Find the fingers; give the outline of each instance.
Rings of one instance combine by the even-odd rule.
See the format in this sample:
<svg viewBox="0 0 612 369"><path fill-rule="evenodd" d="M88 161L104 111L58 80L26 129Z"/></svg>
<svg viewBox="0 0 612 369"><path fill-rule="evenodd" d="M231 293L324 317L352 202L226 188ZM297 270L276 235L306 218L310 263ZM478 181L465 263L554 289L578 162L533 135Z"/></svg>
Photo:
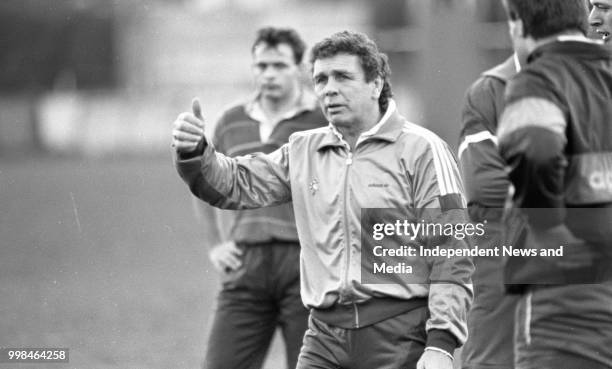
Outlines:
<svg viewBox="0 0 612 369"><path fill-rule="evenodd" d="M183 112L185 113L181 113L178 117L177 120L183 120L192 124L193 125L202 129L204 129L204 122L203 118L200 118L196 117L193 113L187 112Z"/></svg>
<svg viewBox="0 0 612 369"><path fill-rule="evenodd" d="M205 130L203 121L196 118L190 113L181 113L174 122L175 128L181 126L188 130L192 133L197 133L204 134Z"/></svg>
<svg viewBox="0 0 612 369"><path fill-rule="evenodd" d="M172 131L172 146L176 148L177 151L182 152L190 152L196 149L199 143L204 136L203 130L198 127L194 126L190 123L183 120L178 120L174 122L174 128Z"/></svg>
<svg viewBox="0 0 612 369"><path fill-rule="evenodd" d="M242 264L241 260L237 257L236 256L231 254L227 254L223 260L221 260L221 264L222 264L226 267L224 268L228 268L231 270L235 270L240 268Z"/></svg>
<svg viewBox="0 0 612 369"><path fill-rule="evenodd" d="M221 272L228 272L239 269L242 265L240 259L226 255L224 257L214 258L214 260L211 256L211 260L216 269Z"/></svg>
<svg viewBox="0 0 612 369"><path fill-rule="evenodd" d="M425 350L418 362L416 368L419 369L434 369L432 368L441 369L453 369L453 362L452 358L443 353L429 350Z"/></svg>
<svg viewBox="0 0 612 369"><path fill-rule="evenodd" d="M242 262L241 258L243 251L236 246L234 242L230 241L218 245L211 250L210 255L210 259L216 268L220 271L227 271L228 268L229 271L238 269L242 266Z"/></svg>
<svg viewBox="0 0 612 369"><path fill-rule="evenodd" d="M194 134L178 130L174 131L173 132L173 138L179 141L184 142L182 141L189 142L194 142L196 143L200 141L202 137L202 135L198 134Z"/></svg>
<svg viewBox="0 0 612 369"><path fill-rule="evenodd" d="M198 145L198 143L179 142L180 141L174 140L173 141L171 146L175 148L177 152L182 153L188 153L192 152L197 149Z"/></svg>
<svg viewBox="0 0 612 369"><path fill-rule="evenodd" d="M235 255L240 256L243 254L243 250L237 246L235 242L233 241L228 241L227 244L228 250L229 250Z"/></svg>

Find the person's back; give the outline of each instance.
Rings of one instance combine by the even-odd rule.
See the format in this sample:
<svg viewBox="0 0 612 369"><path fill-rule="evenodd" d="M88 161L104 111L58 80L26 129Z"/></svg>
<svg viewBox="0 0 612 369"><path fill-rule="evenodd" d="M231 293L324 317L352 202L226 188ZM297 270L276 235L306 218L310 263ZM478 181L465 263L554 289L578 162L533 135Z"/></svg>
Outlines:
<svg viewBox="0 0 612 369"><path fill-rule="evenodd" d="M508 91L509 103L528 96L552 102L567 119L567 126L560 130L554 141L542 140L536 147L554 153L554 146L564 146L563 153L567 166L561 183L549 182L550 177L533 178L534 172L527 167L523 173L516 172L516 180L544 191L549 185L563 190L563 195L557 199L534 194L525 194L522 206L536 209L528 211L532 223L546 223L532 226L538 228L552 225L561 218L563 223L578 240L572 241L563 236L556 240L552 232L545 237L552 247L566 246L566 255L554 261L557 265L551 265L550 260L511 258L506 272L512 285L551 283L566 283L570 285L555 287L533 287L538 290L531 294L531 321L517 334L548 335L552 332L567 332L550 335L547 345L561 351L579 355L612 366L612 356L603 349L612 345L612 286L603 284L573 285L578 282L600 283L609 281L612 252L610 248L612 216L612 126L609 121L612 116L612 57L609 51L591 43L566 41L547 44L537 50L532 56L533 60L513 82ZM502 132L503 137L502 148L506 157L512 156L513 149L529 142L537 141L543 128L533 127L517 131ZM536 323L539 318L548 323L548 327ZM550 157L545 153L541 154L542 161ZM530 268L524 264L533 264Z"/></svg>
<svg viewBox="0 0 612 369"><path fill-rule="evenodd" d="M523 30L529 30L526 39L532 36L528 65L507 85L506 106L499 129L500 151L509 164L511 179L516 188L514 203L527 220L527 233L522 248L562 250L563 256L515 257L509 259L506 269L506 278L513 291L524 294L517 316L516 348L518 368L609 368L612 363L612 284L610 284L612 225L612 190L609 180L612 176L612 129L610 122L612 111L612 55L609 49L584 37L584 4L578 0L563 3L547 0L546 5L529 3L524 0L509 0L511 12L518 11ZM561 13L566 21L573 18L575 28L567 27L550 35L538 36L536 31L543 18L535 22L536 12L555 8L565 8L546 24L553 24Z"/></svg>
<svg viewBox="0 0 612 369"><path fill-rule="evenodd" d="M612 51L596 43L568 40L548 43L538 48L531 56L531 61L511 83L506 93L506 100L510 104L520 100L542 100L550 103L558 109L553 110L553 114L562 114L566 122L565 126L534 126L522 129L510 126L503 127L500 133L504 138L505 156L512 155L512 143L527 139L532 143L540 136L543 129L555 131L554 139L547 138L542 144L549 141L556 147L563 146L563 152L567 160L563 182L550 184L564 189L561 199L550 196L536 197L536 191L526 193L522 201L531 208L547 208L554 204L558 208L612 207L612 184L609 179L612 168L612 125L609 120L612 115ZM579 238L597 243L599 239L597 230L606 231L601 235L606 237L611 220L607 211L601 211L602 218L574 217L581 212L568 210L565 222L573 233ZM527 181L543 191L548 183L527 177L528 172L516 173L518 180ZM541 222L552 223L564 215L551 210L552 218ZM546 152L540 157L550 159Z"/></svg>

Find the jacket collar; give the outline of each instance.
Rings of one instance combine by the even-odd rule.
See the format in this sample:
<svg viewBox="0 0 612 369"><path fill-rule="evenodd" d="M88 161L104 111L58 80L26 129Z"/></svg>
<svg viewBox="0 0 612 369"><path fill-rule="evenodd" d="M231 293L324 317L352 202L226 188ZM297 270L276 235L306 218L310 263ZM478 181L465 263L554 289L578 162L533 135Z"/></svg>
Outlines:
<svg viewBox="0 0 612 369"><path fill-rule="evenodd" d="M362 132L357 141L357 145L367 140L381 140L389 142L395 142L401 133L404 125L404 120L397 111L395 101L390 99L387 110L379 122L375 126L364 132ZM342 135L331 122L330 122L326 133L317 148L318 151L330 147L346 147L347 143L343 139Z"/></svg>
<svg viewBox="0 0 612 369"><path fill-rule="evenodd" d="M501 64L500 64L495 67L484 72L483 76L493 77L503 81L507 81L515 75L520 69L520 64L518 61L517 55L515 52L514 54Z"/></svg>
<svg viewBox="0 0 612 369"><path fill-rule="evenodd" d="M548 42L544 43L537 47L528 57L527 62L530 63L544 54L549 53L569 54L580 55L588 55L594 58L609 58L611 55L611 51L603 47L603 43L598 40L592 40L582 36L560 36Z"/></svg>

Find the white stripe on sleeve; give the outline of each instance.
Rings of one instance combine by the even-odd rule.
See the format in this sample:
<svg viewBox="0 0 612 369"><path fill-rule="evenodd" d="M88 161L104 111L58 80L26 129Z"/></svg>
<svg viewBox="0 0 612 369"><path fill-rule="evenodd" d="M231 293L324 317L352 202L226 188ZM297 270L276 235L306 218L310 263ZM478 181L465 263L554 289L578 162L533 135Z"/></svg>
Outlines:
<svg viewBox="0 0 612 369"><path fill-rule="evenodd" d="M491 140L497 146L498 141L496 136L489 131L485 130L477 133L465 136L458 149L458 155L460 159L463 153L468 147L471 144L473 144L487 140Z"/></svg>
<svg viewBox="0 0 612 369"><path fill-rule="evenodd" d="M462 193L456 177L459 172L456 164L452 158L452 154L447 149L442 140L432 132L425 128L417 125L413 123L409 123L407 127L407 132L416 134L422 137L428 142L431 152L434 164L440 195L443 196L452 193Z"/></svg>

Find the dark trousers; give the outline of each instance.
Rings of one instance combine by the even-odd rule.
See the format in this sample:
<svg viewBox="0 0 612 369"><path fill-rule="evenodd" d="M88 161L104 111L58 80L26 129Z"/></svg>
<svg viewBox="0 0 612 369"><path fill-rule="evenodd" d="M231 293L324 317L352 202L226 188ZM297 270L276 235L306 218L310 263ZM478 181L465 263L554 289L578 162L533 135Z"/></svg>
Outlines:
<svg viewBox="0 0 612 369"><path fill-rule="evenodd" d="M298 369L414 369L425 348L426 338L425 323L429 316L429 309L425 306L362 328L352 329L346 329L332 326L317 319L311 315L309 319L309 328L305 335L297 366Z"/></svg>
<svg viewBox="0 0 612 369"><path fill-rule="evenodd" d="M612 284L590 284L581 285L535 287L521 297L516 309L515 328L515 369L612 369L612 316L611 312Z"/></svg>
<svg viewBox="0 0 612 369"><path fill-rule="evenodd" d="M261 367L277 326L281 328L285 344L288 369L295 367L303 336L307 326L308 312L302 304L300 297L299 266L300 245L293 243L280 242L269 244L244 245L243 266L238 270L222 275L223 286L219 295L204 365L205 369L253 369ZM278 363L275 367L281 368L283 363Z"/></svg>
<svg viewBox="0 0 612 369"><path fill-rule="evenodd" d="M462 369L514 369L514 317L519 296L506 294L503 279L504 262L501 257L486 257L482 256L473 258L475 269L472 279L474 283L474 300L468 315L468 339L462 350L461 364ZM482 246L492 247L504 244L504 225L499 222L489 220L487 226L487 231L485 235L473 238L475 243ZM497 209L480 209L492 211Z"/></svg>

